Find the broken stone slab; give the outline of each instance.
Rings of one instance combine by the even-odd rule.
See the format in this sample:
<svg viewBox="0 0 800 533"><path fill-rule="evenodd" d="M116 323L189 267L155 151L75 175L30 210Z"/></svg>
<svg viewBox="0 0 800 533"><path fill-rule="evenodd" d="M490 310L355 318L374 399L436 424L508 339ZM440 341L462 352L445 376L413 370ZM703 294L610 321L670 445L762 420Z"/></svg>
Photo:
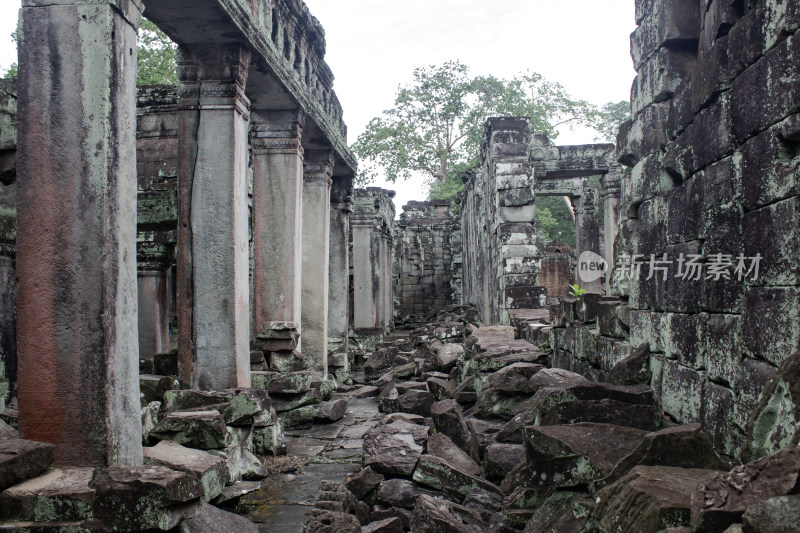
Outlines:
<svg viewBox="0 0 800 533"><path fill-rule="evenodd" d="M488 480L493 482L500 481L506 477L516 466L525 462L526 458L524 445L520 444L492 443L487 446L485 458L483 465L485 476Z"/></svg>
<svg viewBox="0 0 800 533"><path fill-rule="evenodd" d="M463 358L465 349L459 344L449 343L436 345L431 347L426 358L427 368L438 371L444 372L448 372L454 368L458 362L459 358Z"/></svg>
<svg viewBox="0 0 800 533"><path fill-rule="evenodd" d="M405 476L411 476L423 451L430 431L429 427L410 423L398 420L387 424L382 424L368 431L364 437L363 448L364 453L363 460L364 467L370 466L377 472L384 474L393 474Z"/></svg>
<svg viewBox="0 0 800 533"><path fill-rule="evenodd" d="M500 489L493 484L477 476L464 471L458 466L438 457L426 454L421 456L412 477L415 482L449 494L465 497L470 490L477 487L500 494Z"/></svg>
<svg viewBox="0 0 800 533"><path fill-rule="evenodd" d="M411 362L394 368L393 372L395 377L403 379L412 377L417 374L418 367L416 362Z"/></svg>
<svg viewBox="0 0 800 533"><path fill-rule="evenodd" d="M353 393L353 397L358 398L367 398L376 397L380 392L380 388L373 386L362 386Z"/></svg>
<svg viewBox="0 0 800 533"><path fill-rule="evenodd" d="M481 468L472 458L461 449L444 433L435 433L428 438L427 445L427 454L440 458L468 473L475 476L481 476Z"/></svg>
<svg viewBox="0 0 800 533"><path fill-rule="evenodd" d="M200 506L196 516L182 521L177 529L179 533L214 533L226 531L226 532L247 533L258 533L258 529L257 525L243 516L222 510L210 504L203 502Z"/></svg>
<svg viewBox="0 0 800 533"><path fill-rule="evenodd" d="M415 533L487 533L488 531L478 512L463 506L450 502L445 499L422 495L417 500L410 526Z"/></svg>
<svg viewBox="0 0 800 533"><path fill-rule="evenodd" d="M271 397L273 406L277 413L281 414L284 412L303 407L322 403L323 397L320 389L312 388L306 392L299 394L273 394Z"/></svg>
<svg viewBox="0 0 800 533"><path fill-rule="evenodd" d="M295 372L251 372L252 388L266 391L270 394L299 394L307 392L311 389L313 374L309 371L299 371Z"/></svg>
<svg viewBox="0 0 800 533"><path fill-rule="evenodd" d="M379 405L379 411L385 413L393 413L402 411L402 410L399 404L399 398L400 396L398 390L394 387L394 383L391 383L386 386L378 397Z"/></svg>
<svg viewBox="0 0 800 533"><path fill-rule="evenodd" d="M741 517L748 507L762 500L790 494L797 485L800 474L800 447L790 446L780 452L734 468L725 474L714 472L697 484L691 499L691 525L694 531L701 532L722 530L732 524L741 522Z"/></svg>
<svg viewBox="0 0 800 533"><path fill-rule="evenodd" d="M53 462L56 445L21 439L7 439L0 439L0 491L41 474Z"/></svg>
<svg viewBox="0 0 800 533"><path fill-rule="evenodd" d="M288 450L288 442L282 432L282 428L280 424L275 424L267 427L254 427L251 434L252 452L258 455L270 455L277 456L286 455Z"/></svg>
<svg viewBox="0 0 800 533"><path fill-rule="evenodd" d="M289 350L270 351L268 356L269 367L270 371L285 373L308 370L308 362L299 351L293 349Z"/></svg>
<svg viewBox="0 0 800 533"><path fill-rule="evenodd" d="M412 509L416 503L416 499L425 492L420 489L418 485L411 481L403 479L390 479L380 482L376 496L376 500L389 506L408 509Z"/></svg>
<svg viewBox="0 0 800 533"><path fill-rule="evenodd" d="M494 515L502 510L503 504L503 500L502 495L479 488L473 488L466 496L461 504L465 507L475 510L479 513L484 523L489 523Z"/></svg>
<svg viewBox="0 0 800 533"><path fill-rule="evenodd" d="M237 481L232 484L223 488L222 492L217 497L213 499L211 503L218 506L224 504L228 507L232 505L242 497L258 490L261 488L261 482L255 481Z"/></svg>
<svg viewBox="0 0 800 533"><path fill-rule="evenodd" d="M461 404L470 405L474 404L477 400L477 393L475 387L475 376L469 376L457 385L453 398Z"/></svg>
<svg viewBox="0 0 800 533"><path fill-rule="evenodd" d="M484 420L472 417L465 417L465 421L470 431L472 437L476 443L481 455L485 452L488 446L495 442L496 435L503 429L504 425L501 421Z"/></svg>
<svg viewBox="0 0 800 533"><path fill-rule="evenodd" d="M454 397L457 384L446 379L431 377L427 378L427 386L435 401L439 401L447 399L451 399Z"/></svg>
<svg viewBox="0 0 800 533"><path fill-rule="evenodd" d="M583 384L590 381L583 376L574 372L558 368L545 368L532 375L529 381L529 385L533 393L542 388L549 387L559 387Z"/></svg>
<svg viewBox="0 0 800 533"><path fill-rule="evenodd" d="M362 529L361 523L354 515L338 512L331 512L327 511L320 514L311 520L304 528L304 533L361 533Z"/></svg>
<svg viewBox="0 0 800 533"><path fill-rule="evenodd" d="M413 515L410 510L396 507L388 507L378 504L380 505L374 505L371 511L371 519L374 521L381 521L392 518L396 518L400 520L403 526L404 530L408 531L410 529L410 525Z"/></svg>
<svg viewBox="0 0 800 533"><path fill-rule="evenodd" d="M633 451L618 462L612 472L600 482L604 485L612 483L626 474L636 465L663 466L728 471L729 465L720 459L715 452L711 440L698 423L667 428L654 432L646 434L639 444Z"/></svg>
<svg viewBox="0 0 800 533"><path fill-rule="evenodd" d="M564 533L581 533L588 521L594 506L594 501L590 496L578 492L564 491L557 491L548 497L538 505L526 525L523 533L549 533L553 532Z"/></svg>
<svg viewBox="0 0 800 533"><path fill-rule="evenodd" d="M268 365L266 357L264 351L254 350L250 350L250 371L268 371Z"/></svg>
<svg viewBox="0 0 800 533"><path fill-rule="evenodd" d="M300 407L286 411L280 413L280 418L283 424L283 427L288 430L307 429L311 428L317 412L317 405L305 405L307 406Z"/></svg>
<svg viewBox="0 0 800 533"><path fill-rule="evenodd" d="M83 521L93 518L92 506L95 494L92 482L95 472L95 468L85 467L83 468L54 468L42 475L7 489L0 494L0 516L7 520L22 521Z"/></svg>
<svg viewBox="0 0 800 533"><path fill-rule="evenodd" d="M363 500L367 494L379 486L380 483L385 479L383 475L377 473L370 467L366 467L356 474L348 476L344 486L359 500Z"/></svg>
<svg viewBox="0 0 800 533"><path fill-rule="evenodd" d="M348 402L342 398L337 400L333 400L319 404L317 407L314 418L315 422L328 423L335 422L342 419L346 413Z"/></svg>
<svg viewBox="0 0 800 533"><path fill-rule="evenodd" d="M471 375L479 373L492 373L502 369L510 365L518 363L536 364L547 360L547 354L536 349L531 350L532 345L526 341L519 341L529 344L529 349L525 351L520 351L508 354L499 354L485 353L476 355L465 364L464 375Z"/></svg>
<svg viewBox="0 0 800 533"><path fill-rule="evenodd" d="M421 390L411 389L400 395L397 399L398 410L426 417L430 416L431 412L431 407L434 403L434 399L432 394L426 390Z"/></svg>
<svg viewBox="0 0 800 533"><path fill-rule="evenodd" d="M228 389L210 392L194 390L172 390L164 392L163 410L169 413L174 412L206 411L215 410L219 411L228 426L250 425L254 418L265 411L269 411L271 406L271 400L265 391L256 389Z"/></svg>
<svg viewBox="0 0 800 533"><path fill-rule="evenodd" d="M330 481L321 481L314 506L316 510L311 512L315 514L324 511L341 512L351 514L356 516L362 525L370 523L369 508L365 503L358 501L356 497L341 483Z"/></svg>
<svg viewBox="0 0 800 533"><path fill-rule="evenodd" d="M644 343L636 349L629 356L613 366L608 375L608 382L613 384L622 385L642 385L650 383L652 376L652 372L650 369L650 352L648 343Z"/></svg>
<svg viewBox="0 0 800 533"><path fill-rule="evenodd" d="M290 351L296 349L299 336L297 324L292 322L271 322L263 325L256 335L252 343L252 349L268 352L279 351Z"/></svg>
<svg viewBox="0 0 800 533"><path fill-rule="evenodd" d="M800 441L800 380L800 354L795 354L784 360L764 388L759 401L749 420L745 431L747 440L742 449L743 460L749 461L775 453L789 445L797 445Z"/></svg>
<svg viewBox="0 0 800 533"><path fill-rule="evenodd" d="M780 533L794 531L799 527L798 518L800 518L800 495L792 495L790 496L781 496L767 499L752 505L748 507L743 516L741 528L749 533Z"/></svg>
<svg viewBox="0 0 800 533"><path fill-rule="evenodd" d="M361 533L402 533L405 531L402 520L396 517L392 517L379 521L372 522L366 525L361 527Z"/></svg>
<svg viewBox="0 0 800 533"><path fill-rule="evenodd" d="M16 439L20 438L19 432L4 421L0 419L0 439Z"/></svg>
<svg viewBox="0 0 800 533"><path fill-rule="evenodd" d="M518 395L510 395L492 387L483 390L477 402L474 407L470 412L475 417L487 419L495 419L507 421L514 417L521 404L527 400L530 396Z"/></svg>
<svg viewBox="0 0 800 533"><path fill-rule="evenodd" d="M149 435L150 439L173 441L186 447L207 450L224 448L231 443L233 438L221 414L215 410L205 411L172 412L163 417Z"/></svg>
<svg viewBox="0 0 800 533"><path fill-rule="evenodd" d="M190 474L176 471L160 465L147 465L130 467L114 466L98 471L94 479L95 497L93 508L95 518L100 520L107 529L119 531L138 531L152 529L158 529L164 531L174 528L182 520L196 516L199 510L203 489L199 480Z"/></svg>
<svg viewBox="0 0 800 533"><path fill-rule="evenodd" d="M431 408L431 417L438 432L445 434L460 448L474 458L479 457L479 451L477 441L464 416L461 409L456 400L445 400L434 403Z"/></svg>
<svg viewBox="0 0 800 533"><path fill-rule="evenodd" d="M689 525L692 494L696 486L709 475L709 470L654 466L636 466L626 475L613 484L600 490L596 496L596 504L592 517L599 521L601 528L606 531L627 531L641 533L656 533L670 527L680 527Z"/></svg>
<svg viewBox="0 0 800 533"><path fill-rule="evenodd" d="M223 459L225 462L227 477L227 484L232 484L240 480L253 481L264 479L269 475L269 471L253 453L243 446L233 445L221 450L211 450L210 453Z"/></svg>
<svg viewBox="0 0 800 533"><path fill-rule="evenodd" d="M364 364L365 379L369 380L375 379L387 369L391 368L395 363L395 359L399 353L399 349L395 347L388 347L379 349L373 352Z"/></svg>
<svg viewBox="0 0 800 533"><path fill-rule="evenodd" d="M543 487L566 488L589 484L608 475L619 461L633 451L640 443L646 434L643 430L607 424L577 423L572 425L530 426L525 428L525 446L528 464L531 468L531 487Z"/></svg>
<svg viewBox="0 0 800 533"><path fill-rule="evenodd" d="M188 473L199 479L203 490L203 500L207 502L217 497L222 491L227 481L227 466L222 458L203 451L184 447L171 441L162 441L153 447L145 447L143 451L145 464L161 465L179 471Z"/></svg>
<svg viewBox="0 0 800 533"><path fill-rule="evenodd" d="M423 391L427 391L427 384L423 381L409 381L405 382L396 383L395 385L401 395L411 390Z"/></svg>
<svg viewBox="0 0 800 533"><path fill-rule="evenodd" d="M161 406L161 402L152 402L143 408L141 412L142 428L143 445L149 443L149 433L158 425Z"/></svg>
<svg viewBox="0 0 800 533"><path fill-rule="evenodd" d="M512 394L533 394L535 391L530 381L531 377L545 367L535 363L514 363L488 376L487 380L487 384L500 392Z"/></svg>

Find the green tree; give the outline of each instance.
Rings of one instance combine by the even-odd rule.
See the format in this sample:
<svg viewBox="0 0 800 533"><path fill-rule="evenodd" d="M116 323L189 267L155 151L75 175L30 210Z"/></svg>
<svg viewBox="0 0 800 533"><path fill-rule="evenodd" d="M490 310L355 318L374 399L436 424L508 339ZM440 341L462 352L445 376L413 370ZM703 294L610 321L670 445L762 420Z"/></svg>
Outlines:
<svg viewBox="0 0 800 533"><path fill-rule="evenodd" d="M167 84L177 84L177 65L176 61L177 45L153 23L149 20L143 19L140 27L138 41L138 61L137 84L142 85Z"/></svg>
<svg viewBox="0 0 800 533"><path fill-rule="evenodd" d="M432 180L431 194L441 198L453 197L460 188L457 172L477 163L486 119L491 116L526 116L531 118L534 131L546 134L551 138L557 137L557 128L563 124L592 126L602 121L600 111L588 102L572 98L560 84L551 82L536 73L528 72L509 79L486 76L471 77L467 66L458 61L451 61L444 64L415 68L411 85L399 87L393 106L371 121L353 145L353 150L362 160L361 183L367 183L382 172L389 181L409 178L412 174L422 173Z"/></svg>
<svg viewBox="0 0 800 533"><path fill-rule="evenodd" d="M16 79L18 75L18 64L14 61L4 75L5 78ZM18 41L18 34L16 30L11 33L11 41L16 45Z"/></svg>
<svg viewBox="0 0 800 533"><path fill-rule="evenodd" d="M550 241L555 240L554 235L559 227L559 221L555 218L547 207L537 206L535 217L539 221L542 235L546 241Z"/></svg>
<svg viewBox="0 0 800 533"><path fill-rule="evenodd" d="M597 141L615 143L618 130L622 123L630 118L630 104L628 101L608 102L599 109L598 109L592 122L592 126L599 134L596 138Z"/></svg>

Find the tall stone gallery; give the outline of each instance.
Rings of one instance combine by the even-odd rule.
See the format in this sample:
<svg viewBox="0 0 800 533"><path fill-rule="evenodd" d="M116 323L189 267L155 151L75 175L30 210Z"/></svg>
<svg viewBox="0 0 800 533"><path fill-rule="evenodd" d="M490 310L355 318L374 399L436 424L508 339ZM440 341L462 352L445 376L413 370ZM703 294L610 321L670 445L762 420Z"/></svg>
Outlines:
<svg viewBox="0 0 800 533"><path fill-rule="evenodd" d="M800 517L800 134L800 2L793 0L636 0L631 55L637 74L631 89L630 119L621 125L615 144L556 145L523 117L494 117L485 123L480 162L461 176L464 188L455 201L413 201L396 209L393 190L353 187L358 171L325 55L325 31L301 0L24 0L20 15L19 78L0 80L0 531L207 531L503 533L769 533L797 531ZM137 32L144 13L177 44L177 86L136 86ZM548 240L534 214L545 197L563 198L574 226L575 246Z"/></svg>

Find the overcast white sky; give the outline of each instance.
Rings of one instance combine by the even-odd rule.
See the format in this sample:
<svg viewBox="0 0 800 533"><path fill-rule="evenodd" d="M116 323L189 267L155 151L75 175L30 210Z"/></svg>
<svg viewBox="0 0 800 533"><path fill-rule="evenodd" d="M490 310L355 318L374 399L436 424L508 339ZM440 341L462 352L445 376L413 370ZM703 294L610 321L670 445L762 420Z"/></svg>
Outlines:
<svg viewBox="0 0 800 533"><path fill-rule="evenodd" d="M628 99L634 73L629 53L629 36L634 28L634 0L422 0L306 0L306 4L326 29L327 60L336 77L334 87L342 104L351 144L371 119L392 105L396 87L409 81L414 67L457 59L470 66L473 74L492 74L499 77L509 77L526 70L538 72L550 80L560 82L574 96L597 104ZM0 0L0 69L4 70L17 59L9 34L15 29L20 0ZM410 182L382 185L397 190L397 210L409 199L424 199L425 189L421 179ZM558 138L558 144L593 143L593 132L564 130Z"/></svg>

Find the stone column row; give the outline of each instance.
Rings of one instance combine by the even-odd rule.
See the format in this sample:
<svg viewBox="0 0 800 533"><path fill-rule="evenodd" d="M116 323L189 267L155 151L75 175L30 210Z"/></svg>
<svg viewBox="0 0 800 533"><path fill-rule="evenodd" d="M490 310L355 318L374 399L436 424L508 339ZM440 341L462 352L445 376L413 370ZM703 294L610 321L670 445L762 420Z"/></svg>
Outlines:
<svg viewBox="0 0 800 533"><path fill-rule="evenodd" d="M138 371L139 349L137 326L135 124L136 32L143 8L140 1L73 0L69 3L28 0L23 8L19 92L18 231L17 236L20 430L25 438L56 443L56 465L142 464ZM178 373L185 387L212 389L250 386L249 220L247 173L251 109L245 90L250 60L248 49L232 46L181 46L179 54L179 156L176 301L179 328ZM303 114L298 111L255 110L252 117L254 233L255 256L253 318L257 332L281 322L306 331L308 350L316 370L325 374L328 337L330 191L333 163L329 150L302 152ZM165 275L159 273L143 283L142 292L164 293ZM347 227L346 208L334 218L338 245ZM337 285L337 311L347 289ZM337 254L337 268L348 267ZM337 336L348 329L337 322Z"/></svg>

